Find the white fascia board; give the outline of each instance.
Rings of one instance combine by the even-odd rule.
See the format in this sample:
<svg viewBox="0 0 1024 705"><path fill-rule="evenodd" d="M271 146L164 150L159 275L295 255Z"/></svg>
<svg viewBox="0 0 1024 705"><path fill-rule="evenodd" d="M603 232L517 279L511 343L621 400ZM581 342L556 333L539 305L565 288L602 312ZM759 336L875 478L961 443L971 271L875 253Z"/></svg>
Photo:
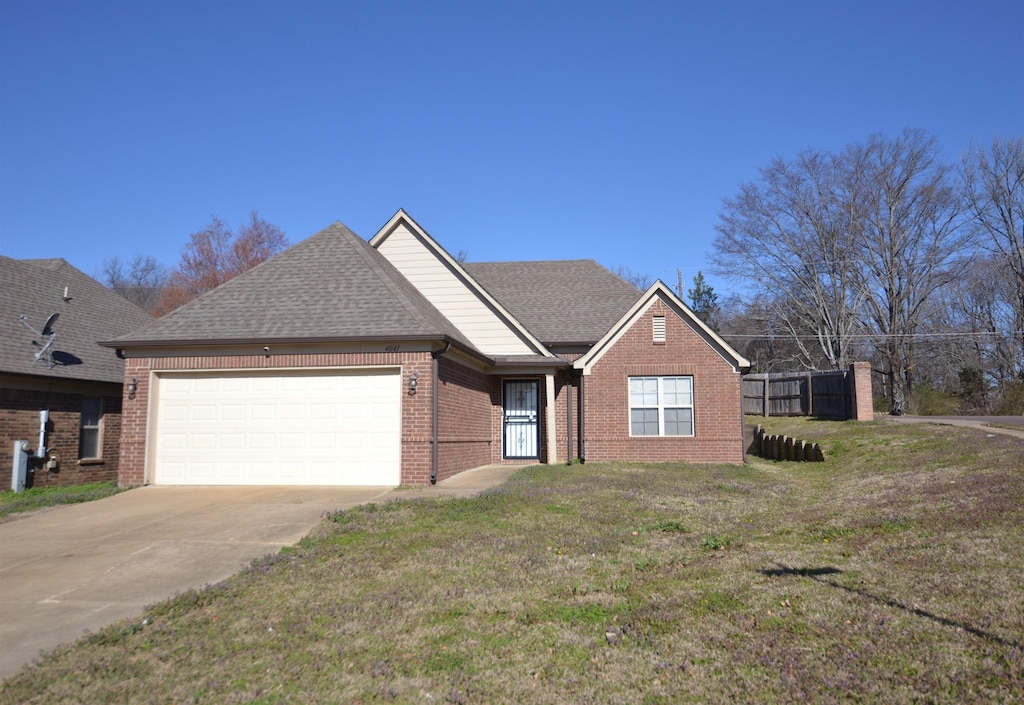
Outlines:
<svg viewBox="0 0 1024 705"><path fill-rule="evenodd" d="M370 238L369 244L377 250L380 244L392 233L400 222L404 220L412 226L415 222L401 207L378 231L374 236ZM425 231L417 225L415 225L417 230L425 235Z"/></svg>
<svg viewBox="0 0 1024 705"><path fill-rule="evenodd" d="M534 376L554 374L567 368L560 366L543 366L539 365L531 366L517 366L497 364L487 369L488 374L495 376L517 376L532 375Z"/></svg>
<svg viewBox="0 0 1024 705"><path fill-rule="evenodd" d="M508 311L482 287L474 279L457 261L410 216L403 209L399 209L393 217L370 239L368 244L377 249L397 227L399 223L404 222L435 256L439 258L473 293L487 303L507 325L533 346L538 354L552 358L557 357Z"/></svg>
<svg viewBox="0 0 1024 705"><path fill-rule="evenodd" d="M658 279L635 303L588 352L573 363L573 369L581 370L584 375L589 375L593 367L601 358L650 307L659 299L668 305L679 317L688 322L715 351L738 372L750 367L750 363L701 320L667 285Z"/></svg>

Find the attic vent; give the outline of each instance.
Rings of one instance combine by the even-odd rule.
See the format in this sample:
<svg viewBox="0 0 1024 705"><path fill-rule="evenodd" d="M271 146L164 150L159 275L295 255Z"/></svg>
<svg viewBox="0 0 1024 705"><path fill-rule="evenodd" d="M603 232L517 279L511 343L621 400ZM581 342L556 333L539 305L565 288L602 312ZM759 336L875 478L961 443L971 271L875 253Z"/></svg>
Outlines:
<svg viewBox="0 0 1024 705"><path fill-rule="evenodd" d="M666 343L666 331L665 316L653 316L653 343Z"/></svg>

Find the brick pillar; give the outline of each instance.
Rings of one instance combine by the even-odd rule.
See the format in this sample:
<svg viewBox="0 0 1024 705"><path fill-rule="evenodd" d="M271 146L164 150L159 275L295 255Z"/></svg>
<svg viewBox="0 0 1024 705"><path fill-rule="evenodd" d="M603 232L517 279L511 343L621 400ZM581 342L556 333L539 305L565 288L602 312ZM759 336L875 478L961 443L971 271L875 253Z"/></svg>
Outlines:
<svg viewBox="0 0 1024 705"><path fill-rule="evenodd" d="M873 401L871 371L871 366L869 362L857 362L850 365L851 420L868 421L873 420Z"/></svg>
<svg viewBox="0 0 1024 705"><path fill-rule="evenodd" d="M118 487L136 487L145 484L146 439L148 418L148 406L150 390L150 358L129 358L125 364L125 385L121 419L120 454L118 470ZM134 398L128 398L127 383L134 378L138 381Z"/></svg>

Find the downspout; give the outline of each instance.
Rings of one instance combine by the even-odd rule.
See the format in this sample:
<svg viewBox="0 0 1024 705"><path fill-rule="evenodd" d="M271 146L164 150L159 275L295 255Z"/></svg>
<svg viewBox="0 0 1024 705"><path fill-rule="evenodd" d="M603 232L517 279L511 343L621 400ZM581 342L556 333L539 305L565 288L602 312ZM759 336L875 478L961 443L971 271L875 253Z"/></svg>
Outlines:
<svg viewBox="0 0 1024 705"><path fill-rule="evenodd" d="M565 394L566 398L567 418L566 424L567 434L567 465L571 465L574 457L573 450L572 411L572 369L571 367L566 372L567 376Z"/></svg>
<svg viewBox="0 0 1024 705"><path fill-rule="evenodd" d="M582 464L586 462L585 433L585 374L581 371L579 379L579 390L580 396L579 415L578 413L580 426L579 435L579 456Z"/></svg>
<svg viewBox="0 0 1024 705"><path fill-rule="evenodd" d="M439 438L438 419L439 415L438 408L439 358L451 350L451 342L447 341L445 348L431 352L432 362L432 382L431 386L432 392L432 451L430 485L436 485L439 466Z"/></svg>
<svg viewBox="0 0 1024 705"><path fill-rule="evenodd" d="M47 427L49 420L49 409L44 409L39 411L39 420L40 422L38 434L38 447L36 453L36 457L41 459L46 457L47 450L46 443Z"/></svg>
<svg viewBox="0 0 1024 705"><path fill-rule="evenodd" d="M742 441L742 463L745 464L748 462L747 452L748 444L746 438L746 421L744 408L742 386L743 374L741 370L740 377L740 429Z"/></svg>

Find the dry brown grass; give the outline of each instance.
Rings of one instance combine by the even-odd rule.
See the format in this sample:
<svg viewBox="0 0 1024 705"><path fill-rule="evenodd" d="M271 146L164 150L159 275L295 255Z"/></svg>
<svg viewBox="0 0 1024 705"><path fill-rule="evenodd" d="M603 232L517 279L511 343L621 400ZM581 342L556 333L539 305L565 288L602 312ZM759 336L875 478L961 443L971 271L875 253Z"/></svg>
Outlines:
<svg viewBox="0 0 1024 705"><path fill-rule="evenodd" d="M471 500L402 500L332 516L296 548L265 558L227 582L153 606L147 613L61 650L2 684L2 702L48 703L424 703L793 703L1013 703L1024 698L1024 531L1024 443L968 429L770 419L771 430L822 443L830 460L820 465L753 460L747 467L596 465L527 468L499 490Z"/></svg>

